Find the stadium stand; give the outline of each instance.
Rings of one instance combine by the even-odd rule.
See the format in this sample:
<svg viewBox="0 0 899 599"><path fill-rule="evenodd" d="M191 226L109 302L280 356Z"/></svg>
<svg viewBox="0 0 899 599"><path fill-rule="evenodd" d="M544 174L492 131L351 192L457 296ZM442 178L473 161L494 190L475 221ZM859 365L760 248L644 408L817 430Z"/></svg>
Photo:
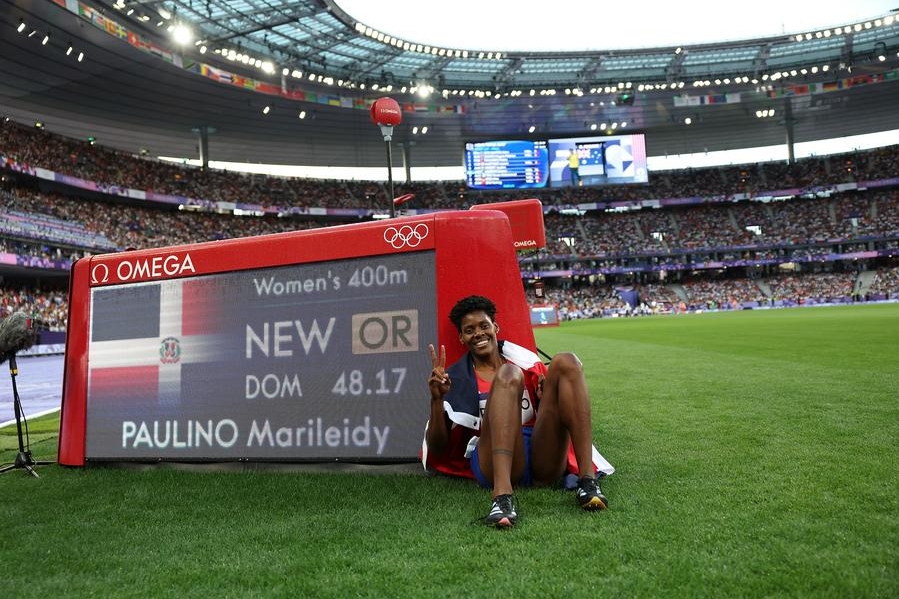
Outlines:
<svg viewBox="0 0 899 599"><path fill-rule="evenodd" d="M872 185L866 182L889 182L899 176L895 147L799 160L793 164L756 164L658 173L648 185L606 188L542 190L548 247L519 256L524 284L540 279L547 283L549 300L558 304L563 319L888 300L898 296L897 263L899 252L899 185ZM36 309L57 329L65 326L64 276L73 261L88 254L217 240L339 224L372 218L388 193L382 183L313 180L241 174L167 164L111 150L7 120L0 125L3 188L0 192L0 250L6 263L29 269L6 273L2 287L4 310ZM412 210L466 209L474 204L533 197L527 192L474 192L460 188L459 182L398 184L395 194L415 193ZM122 194L127 188L183 199L184 203L137 201ZM219 209L223 202L258 204L266 209L245 216ZM78 184L50 184L35 175L39 168L63 174ZM629 200L678 199L669 207L632 209ZM779 198L768 195L766 189L795 190ZM625 302L621 290L636 291L637 302ZM309 207L336 209L325 215L310 214ZM603 206L607 209L578 209L578 205ZM748 199L734 200L734 194L746 194ZM46 289L34 287L42 278Z"/></svg>

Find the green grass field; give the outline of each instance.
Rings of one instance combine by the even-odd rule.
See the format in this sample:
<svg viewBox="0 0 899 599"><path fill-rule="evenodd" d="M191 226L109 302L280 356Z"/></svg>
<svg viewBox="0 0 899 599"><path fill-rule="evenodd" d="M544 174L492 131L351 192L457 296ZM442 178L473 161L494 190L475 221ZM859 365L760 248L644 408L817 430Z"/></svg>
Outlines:
<svg viewBox="0 0 899 599"><path fill-rule="evenodd" d="M618 471L603 484L611 509L600 513L581 513L571 493L547 489L520 491L521 525L512 531L494 531L471 523L488 509L488 493L468 482L426 476L410 468L328 472L267 469L222 471L169 467L120 468L39 466L40 480L18 469L0 476L0 548L4 596L195 597L300 596L325 597L669 597L899 597L899 304L582 321L536 331L543 351L574 350L584 362L592 395L596 444ZM31 422L32 448L37 458L54 458L57 419ZM16 443L14 427L0 434L0 462L12 462Z"/></svg>

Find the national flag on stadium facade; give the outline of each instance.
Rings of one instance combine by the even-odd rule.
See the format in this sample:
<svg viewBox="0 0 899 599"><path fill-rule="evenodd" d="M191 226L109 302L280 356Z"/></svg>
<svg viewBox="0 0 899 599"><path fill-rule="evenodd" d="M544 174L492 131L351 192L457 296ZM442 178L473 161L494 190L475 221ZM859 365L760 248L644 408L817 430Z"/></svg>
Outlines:
<svg viewBox="0 0 899 599"><path fill-rule="evenodd" d="M127 40L130 45L136 48L141 50L148 51L148 47L145 41L136 34L132 32L128 32Z"/></svg>
<svg viewBox="0 0 899 599"><path fill-rule="evenodd" d="M113 21L107 19L105 28L106 32L120 39L126 39L128 32L119 24Z"/></svg>
<svg viewBox="0 0 899 599"><path fill-rule="evenodd" d="M699 106L701 103L701 99L697 96L682 95L673 98L673 103L675 107Z"/></svg>
<svg viewBox="0 0 899 599"><path fill-rule="evenodd" d="M96 11L91 7L79 2L77 6L77 14L82 17L88 20L92 21Z"/></svg>
<svg viewBox="0 0 899 599"><path fill-rule="evenodd" d="M275 95L281 95L281 90L279 86L273 85L265 82L259 81L255 81L255 91Z"/></svg>
<svg viewBox="0 0 899 599"><path fill-rule="evenodd" d="M172 62L172 54L161 47L151 43L144 43L142 47L147 50L152 54L168 62Z"/></svg>

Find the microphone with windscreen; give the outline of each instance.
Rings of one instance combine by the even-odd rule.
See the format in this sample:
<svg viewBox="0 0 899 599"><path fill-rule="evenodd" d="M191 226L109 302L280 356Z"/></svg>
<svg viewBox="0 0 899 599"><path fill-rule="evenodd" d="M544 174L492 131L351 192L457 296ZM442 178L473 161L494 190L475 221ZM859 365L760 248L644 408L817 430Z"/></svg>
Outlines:
<svg viewBox="0 0 899 599"><path fill-rule="evenodd" d="M17 431L18 443L18 451L13 465L2 468L0 472L5 472L14 468L23 468L33 476L40 478L34 468L37 463L32 456L30 449L30 441L26 442L28 437L27 424L22 408L16 384L16 377L18 373L16 362L16 353L28 349L38 342L40 331L46 328L40 320L23 312L16 312L0 321L0 364L8 360L13 392L13 405ZM23 435L23 423L25 424Z"/></svg>
<svg viewBox="0 0 899 599"><path fill-rule="evenodd" d="M22 312L16 312L0 321L0 364L15 356L18 352L26 350L38 342L40 331L44 329L43 323L38 319Z"/></svg>

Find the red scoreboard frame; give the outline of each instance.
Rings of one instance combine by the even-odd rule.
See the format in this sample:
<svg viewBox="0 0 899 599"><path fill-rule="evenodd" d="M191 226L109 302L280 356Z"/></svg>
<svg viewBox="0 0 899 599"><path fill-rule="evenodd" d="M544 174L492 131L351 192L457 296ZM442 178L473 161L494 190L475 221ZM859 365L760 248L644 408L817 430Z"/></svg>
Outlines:
<svg viewBox="0 0 899 599"><path fill-rule="evenodd" d="M247 238L99 255L77 261L72 268L58 458L60 465L83 466L91 460L144 461L332 460L415 460L428 410L426 379L430 366L426 345L444 343L450 363L460 357L463 349L447 313L459 298L472 294L489 296L496 302L505 337L534 351L536 347L515 248L522 244L501 204L496 211L485 205L474 211L451 211ZM227 325L236 331L246 330L246 338L225 335L206 345L227 361L195 369L203 381L213 370L226 379L242 357L273 361L272 355L291 354L292 364L303 364L287 345L289 316L261 324L271 306L246 303L241 311L227 303L235 288L257 286L273 279L256 273L282 272L280 268L300 269L304 276L349 268L346 280L370 273L370 290L357 283L360 296L328 298L324 291L316 309L332 311L329 322L335 326L332 340L341 369L320 397L314 389L305 393L304 402L318 401L337 406L337 425L328 427L305 415L282 432L263 428L264 413L278 402L265 403L260 379L249 373L236 401L246 403L252 395L256 441L270 440L270 448L247 448L237 441L239 424L221 417L215 425L196 408L180 423L155 414L174 410L141 375L121 387L106 385L107 372L126 374L153 372L180 359L189 327ZM201 301L175 303L185 323L169 333L125 333L110 342L118 330L145 330L148 319L158 321L168 308L142 302L145 290L158 284L188 287L216 281L222 295L207 293ZM381 393L397 402L384 416L397 435L415 436L391 451L388 441L376 450L369 419L351 415L353 394L361 401ZM380 356L372 339L365 340L358 323L377 322L381 316L405 323L403 330L392 334L405 344ZM537 200L511 203L514 212L529 204L534 231L525 233L527 247L544 246L542 212ZM108 424L106 416L141 404L157 430L129 416ZM388 359L402 368L382 368L366 373L354 363L370 359ZM299 314L307 308L302 295L278 303L274 309ZM129 354L141 355L147 366L112 368ZM213 410L219 394L199 402ZM348 333L341 337L340 323L353 321ZM401 385L396 373L406 375L408 363L411 376ZM411 267L381 267L388 260ZM319 342L333 331L318 329ZM373 276L383 272L383 290ZM416 273L414 266L423 264L429 272ZM204 386L198 384L192 393L202 395ZM393 297L381 292L397 286Z"/></svg>

